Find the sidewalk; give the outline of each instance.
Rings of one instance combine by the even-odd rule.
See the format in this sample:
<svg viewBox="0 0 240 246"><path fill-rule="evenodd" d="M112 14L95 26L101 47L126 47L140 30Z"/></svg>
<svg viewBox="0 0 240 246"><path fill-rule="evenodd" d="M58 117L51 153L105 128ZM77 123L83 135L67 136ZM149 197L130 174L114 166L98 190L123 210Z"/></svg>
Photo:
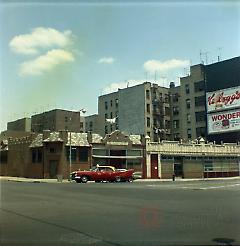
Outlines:
<svg viewBox="0 0 240 246"><path fill-rule="evenodd" d="M23 182L34 183L70 183L70 182L69 180L65 179L38 179L19 177L1 176L0 177L0 182L3 181ZM172 179L138 179L133 181L138 183L143 182L180 182L199 181L204 181L223 180L240 180L240 176L236 176L238 177L234 177L216 178L208 178L202 179L204 178L194 179L186 179L176 178L175 181L172 181ZM71 181L72 182L74 182L75 181Z"/></svg>

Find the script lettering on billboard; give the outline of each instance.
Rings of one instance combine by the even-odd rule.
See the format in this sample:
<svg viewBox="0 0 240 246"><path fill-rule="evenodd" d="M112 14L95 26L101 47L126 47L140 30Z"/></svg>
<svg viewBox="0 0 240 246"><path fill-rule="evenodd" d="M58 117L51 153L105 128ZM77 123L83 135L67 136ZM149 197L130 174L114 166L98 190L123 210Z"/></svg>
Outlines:
<svg viewBox="0 0 240 246"><path fill-rule="evenodd" d="M231 88L223 90L212 92L207 93L207 106L208 112L215 111L224 110L230 108L240 107L240 87L234 87L236 88Z"/></svg>
<svg viewBox="0 0 240 246"><path fill-rule="evenodd" d="M240 109L235 109L237 110L231 110L231 111L208 114L208 130L209 134L214 133L224 132L233 131L239 131L240 129Z"/></svg>

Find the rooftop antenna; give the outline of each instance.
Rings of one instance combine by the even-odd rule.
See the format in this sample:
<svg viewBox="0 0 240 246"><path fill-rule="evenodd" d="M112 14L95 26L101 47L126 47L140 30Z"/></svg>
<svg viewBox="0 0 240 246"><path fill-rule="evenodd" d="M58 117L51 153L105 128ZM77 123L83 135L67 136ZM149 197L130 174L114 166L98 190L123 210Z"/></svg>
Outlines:
<svg viewBox="0 0 240 246"><path fill-rule="evenodd" d="M156 84L157 78L157 71L155 69L155 74L154 79Z"/></svg>
<svg viewBox="0 0 240 246"><path fill-rule="evenodd" d="M204 61L202 57L203 53L201 49L200 52L200 63L204 65Z"/></svg>
<svg viewBox="0 0 240 246"><path fill-rule="evenodd" d="M218 47L218 62L222 61L221 60L221 53L222 47Z"/></svg>
<svg viewBox="0 0 240 246"><path fill-rule="evenodd" d="M206 66L208 63L208 54L211 52L206 51L205 54L206 62Z"/></svg>
<svg viewBox="0 0 240 246"><path fill-rule="evenodd" d="M165 87L165 82L166 76L162 76L161 78L163 81L163 87Z"/></svg>

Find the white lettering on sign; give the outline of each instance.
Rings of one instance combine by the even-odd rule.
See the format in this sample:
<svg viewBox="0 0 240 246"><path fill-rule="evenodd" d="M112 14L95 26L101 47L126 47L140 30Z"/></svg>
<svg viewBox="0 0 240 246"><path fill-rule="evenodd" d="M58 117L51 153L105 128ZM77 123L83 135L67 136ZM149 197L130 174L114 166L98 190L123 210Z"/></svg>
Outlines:
<svg viewBox="0 0 240 246"><path fill-rule="evenodd" d="M208 92L207 95L207 108L208 112L212 111L223 110L230 108L240 107L240 87L233 87L235 88L230 88L213 92Z"/></svg>

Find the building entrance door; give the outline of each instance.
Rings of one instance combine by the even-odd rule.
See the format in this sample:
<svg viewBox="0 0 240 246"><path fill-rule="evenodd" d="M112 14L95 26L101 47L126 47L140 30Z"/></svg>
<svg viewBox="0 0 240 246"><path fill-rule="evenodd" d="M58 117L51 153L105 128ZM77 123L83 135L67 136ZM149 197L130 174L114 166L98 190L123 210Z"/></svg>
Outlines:
<svg viewBox="0 0 240 246"><path fill-rule="evenodd" d="M158 171L158 154L152 154L151 157L151 178L153 179L157 179L159 178Z"/></svg>
<svg viewBox="0 0 240 246"><path fill-rule="evenodd" d="M174 172L176 177L182 177L183 175L183 167L181 163L174 163Z"/></svg>
<svg viewBox="0 0 240 246"><path fill-rule="evenodd" d="M58 161L56 160L50 160L49 163L49 177L51 178L55 178L57 177L58 165Z"/></svg>

